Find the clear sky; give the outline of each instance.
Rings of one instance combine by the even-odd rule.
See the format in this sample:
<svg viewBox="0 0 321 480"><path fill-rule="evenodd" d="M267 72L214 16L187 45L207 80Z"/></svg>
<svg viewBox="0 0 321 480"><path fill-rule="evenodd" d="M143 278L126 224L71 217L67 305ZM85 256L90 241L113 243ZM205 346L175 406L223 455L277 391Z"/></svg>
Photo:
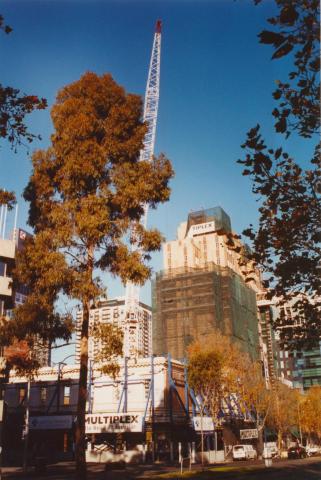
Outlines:
<svg viewBox="0 0 321 480"><path fill-rule="evenodd" d="M161 18L163 22L160 102L155 153L164 152L171 160L176 173L172 185L171 201L149 214L149 225L158 227L167 239L174 239L178 222L184 221L190 211L221 205L230 216L234 230L240 233L248 224L257 222L257 204L252 194L248 177L241 177L241 167L235 161L243 154L240 145L244 142L246 132L258 122L262 124L265 135L272 147L282 144L282 138L273 133L273 122L271 114L273 107L272 93L275 79L286 79L287 60L271 61L271 49L258 43L257 33L267 27L266 19L274 14L274 0L265 0L256 8L251 0L113 0L2 0L1 12L14 31L9 35L0 34L1 83L19 88L26 93L46 97L50 107L59 88L78 79L85 71L108 72L130 92L144 94L156 18ZM30 154L34 148L47 148L52 127L49 107L46 111L33 113L28 122L32 131L42 135L42 141L33 143L29 151L21 146L17 153L11 152L4 140L0 145L0 183L3 188L16 191L19 199L30 172ZM297 141L290 143L290 153L303 156L306 147ZM24 228L27 216L27 206L19 200L19 224ZM161 254L155 254L152 262L155 272L163 267ZM118 282L109 281L110 296L121 294ZM146 302L150 303L150 290L147 285L141 297Z"/></svg>

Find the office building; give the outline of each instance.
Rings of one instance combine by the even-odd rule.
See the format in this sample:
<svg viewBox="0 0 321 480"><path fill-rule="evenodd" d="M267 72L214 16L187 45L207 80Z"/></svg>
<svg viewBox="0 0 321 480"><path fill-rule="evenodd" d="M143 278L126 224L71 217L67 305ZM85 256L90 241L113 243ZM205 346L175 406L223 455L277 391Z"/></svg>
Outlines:
<svg viewBox="0 0 321 480"><path fill-rule="evenodd" d="M279 347L278 352L278 376L292 382L294 388L298 388L302 390L306 390L315 385L321 385L321 340L313 348L307 349L289 351ZM291 328L295 329L297 324L305 321L303 320L298 320L295 312L291 303L286 303L285 305L279 308L279 316L281 317L284 328Z"/></svg>

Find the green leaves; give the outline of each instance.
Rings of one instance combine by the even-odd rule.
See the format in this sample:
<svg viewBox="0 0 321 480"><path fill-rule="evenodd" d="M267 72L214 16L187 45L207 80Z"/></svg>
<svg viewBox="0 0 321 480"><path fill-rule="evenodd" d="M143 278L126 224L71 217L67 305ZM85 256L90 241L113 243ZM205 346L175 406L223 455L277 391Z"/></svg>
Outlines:
<svg viewBox="0 0 321 480"><path fill-rule="evenodd" d="M292 26L296 21L299 17L299 14L295 8L294 4L285 4L280 13L280 23L290 25Z"/></svg>
<svg viewBox="0 0 321 480"><path fill-rule="evenodd" d="M4 31L7 34L11 33L13 30L9 25L5 25L4 22L4 18L1 14L0 17L0 29Z"/></svg>
<svg viewBox="0 0 321 480"><path fill-rule="evenodd" d="M260 43L267 44L271 44L275 46L275 47L279 47L281 44L285 42L286 37L283 35L275 32L264 30L257 36L260 38Z"/></svg>
<svg viewBox="0 0 321 480"><path fill-rule="evenodd" d="M294 47L294 45L289 42L286 43L281 46L281 47L276 50L272 56L272 59L277 59L282 57L288 54Z"/></svg>
<svg viewBox="0 0 321 480"><path fill-rule="evenodd" d="M278 88L273 94L274 99L280 100L278 120L275 124L275 128L278 133L284 133L288 136L295 131L304 138L309 138L313 135L318 133L320 126L320 58L320 3L315 0L277 0L276 4L280 14L268 19L269 23L275 27L275 31L264 30L258 35L261 43L272 46L274 50L271 59L280 59L293 53L293 69L288 73L290 82L279 82ZM285 113L286 109L290 113Z"/></svg>
<svg viewBox="0 0 321 480"><path fill-rule="evenodd" d="M38 98L37 96L21 94L19 90L11 87L5 87L0 84L0 137L5 138L9 141L13 148L16 148L25 138L30 144L34 139L39 137L29 132L25 123L25 116L30 113L35 109L39 110L47 108L47 101L43 98Z"/></svg>
<svg viewBox="0 0 321 480"><path fill-rule="evenodd" d="M16 198L14 192L9 192L5 190L1 189L0 190L0 205L7 205L8 209L11 210L14 206L16 202Z"/></svg>

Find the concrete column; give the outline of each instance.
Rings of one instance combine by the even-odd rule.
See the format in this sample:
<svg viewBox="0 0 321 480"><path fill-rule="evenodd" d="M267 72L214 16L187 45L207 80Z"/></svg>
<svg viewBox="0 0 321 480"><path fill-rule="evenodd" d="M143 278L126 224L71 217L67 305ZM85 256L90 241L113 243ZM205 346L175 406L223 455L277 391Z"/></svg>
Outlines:
<svg viewBox="0 0 321 480"><path fill-rule="evenodd" d="M178 444L178 448L179 462L181 462L182 458L182 445L180 441Z"/></svg>
<svg viewBox="0 0 321 480"><path fill-rule="evenodd" d="M146 462L146 445L147 444L143 443L142 448L142 458L144 465Z"/></svg>
<svg viewBox="0 0 321 480"><path fill-rule="evenodd" d="M193 465L196 461L196 451L195 442L192 442L191 454L191 458Z"/></svg>
<svg viewBox="0 0 321 480"><path fill-rule="evenodd" d="M174 443L171 439L170 444L170 461L173 462L174 462Z"/></svg>

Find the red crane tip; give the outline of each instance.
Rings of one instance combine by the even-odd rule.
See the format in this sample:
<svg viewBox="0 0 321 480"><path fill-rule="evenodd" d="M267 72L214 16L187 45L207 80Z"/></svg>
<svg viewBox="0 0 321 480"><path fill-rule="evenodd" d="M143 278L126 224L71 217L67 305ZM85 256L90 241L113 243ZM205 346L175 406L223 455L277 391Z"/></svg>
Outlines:
<svg viewBox="0 0 321 480"><path fill-rule="evenodd" d="M155 28L155 32L157 33L161 33L162 27L162 22L161 20L157 20Z"/></svg>

